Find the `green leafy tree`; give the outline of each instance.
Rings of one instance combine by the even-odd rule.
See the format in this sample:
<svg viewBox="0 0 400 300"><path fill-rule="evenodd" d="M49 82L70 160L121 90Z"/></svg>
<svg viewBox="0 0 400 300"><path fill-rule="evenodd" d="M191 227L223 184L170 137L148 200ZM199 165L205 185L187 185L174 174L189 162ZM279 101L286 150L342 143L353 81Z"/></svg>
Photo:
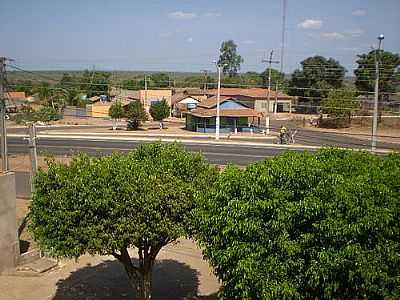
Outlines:
<svg viewBox="0 0 400 300"><path fill-rule="evenodd" d="M136 150L128 154L115 154L105 157L91 158L83 154L73 159L69 166L50 161L48 165L48 171L40 170L35 179L35 189L29 217L31 223L30 229L43 250L55 257L77 258L85 254L113 255L123 266L134 289L136 300L151 300L152 271L157 255L162 248L185 234L185 228L192 210L195 206L194 196L203 188L207 178L214 172L201 155L188 153L180 146L173 144L163 144L157 143L140 145ZM138 252L138 263L132 262L128 249L133 248Z"/></svg>
<svg viewBox="0 0 400 300"><path fill-rule="evenodd" d="M34 94L35 92L35 87L34 83L30 80L13 80L10 85L10 90L13 91L25 92L26 97L27 96L30 96Z"/></svg>
<svg viewBox="0 0 400 300"><path fill-rule="evenodd" d="M328 91L331 89L337 89L342 87L346 69L337 61L332 58L327 59L327 58L320 56L313 56L315 57L310 57L301 62L302 68L294 71L289 82L289 95L300 97L301 102L305 102L311 105L319 105L320 100L327 97Z"/></svg>
<svg viewBox="0 0 400 300"><path fill-rule="evenodd" d="M378 156L369 153L330 149L324 149L315 154L288 152L275 158L254 164L243 171L236 167L227 167L215 183L204 191L200 208L195 211L195 236L204 250L204 254L214 268L215 273L224 285L219 299L400 299L400 293L400 222L400 155Z"/></svg>
<svg viewBox="0 0 400 300"><path fill-rule="evenodd" d="M332 117L337 118L345 118L350 120L352 115L357 108L359 108L359 103L356 98L356 91L349 89L340 89L338 90L332 90L328 93L328 97L322 100L321 104L323 113L327 114Z"/></svg>
<svg viewBox="0 0 400 300"><path fill-rule="evenodd" d="M163 129L163 120L166 118L170 116L170 107L165 99L164 98L160 101L152 103L150 107L149 112L154 121L159 121L160 123L160 128Z"/></svg>
<svg viewBox="0 0 400 300"><path fill-rule="evenodd" d="M121 102L120 101L116 101L110 106L108 114L112 118L113 122L113 130L116 130L117 128L117 123L119 119L123 118L125 114L124 109Z"/></svg>
<svg viewBox="0 0 400 300"><path fill-rule="evenodd" d="M139 101L133 101L129 103L126 115L128 123L127 127L129 131L130 130L135 130L139 128L142 122L146 121L148 120L148 116L146 111L143 106Z"/></svg>
<svg viewBox="0 0 400 300"><path fill-rule="evenodd" d="M79 80L81 84L81 90L86 92L88 98L95 96L105 95L109 96L109 90L111 73L102 71L93 71L85 70L82 76Z"/></svg>
<svg viewBox="0 0 400 300"><path fill-rule="evenodd" d="M287 79L285 78L285 74L278 71L278 70L271 68L271 89L275 89L278 83L278 89L287 92L288 90L289 83ZM262 85L266 87L268 86L269 68L268 69L267 67L265 71L261 73L262 83Z"/></svg>
<svg viewBox="0 0 400 300"><path fill-rule="evenodd" d="M375 88L375 80L376 76L375 72L375 54L380 63L379 68L380 79L379 82L379 92L396 92L396 79L399 78L400 55L382 50L378 51L373 50L366 54L358 55L358 59L357 62L358 66L354 73L356 76L356 87L361 91L373 92Z"/></svg>
<svg viewBox="0 0 400 300"><path fill-rule="evenodd" d="M150 79L149 86L152 88L165 88L169 87L171 82L169 77L167 74L163 73L161 73L151 74Z"/></svg>
<svg viewBox="0 0 400 300"><path fill-rule="evenodd" d="M241 63L243 63L243 59L237 52L237 46L233 40L229 40L223 42L220 49L220 57L218 63L219 65L223 66L223 74L227 74L231 77L236 76L240 68Z"/></svg>
<svg viewBox="0 0 400 300"><path fill-rule="evenodd" d="M124 80L121 82L121 86L123 89L134 90L140 90L145 88L144 81L144 79L140 78L137 78L133 79L128 79Z"/></svg>

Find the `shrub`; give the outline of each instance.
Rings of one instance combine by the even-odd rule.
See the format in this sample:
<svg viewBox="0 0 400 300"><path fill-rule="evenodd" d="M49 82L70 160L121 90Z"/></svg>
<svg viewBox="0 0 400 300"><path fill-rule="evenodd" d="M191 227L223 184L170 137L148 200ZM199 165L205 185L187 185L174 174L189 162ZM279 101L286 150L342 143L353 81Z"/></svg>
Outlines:
<svg viewBox="0 0 400 300"><path fill-rule="evenodd" d="M251 165L243 171L235 167L226 168L215 184L205 191L201 199L203 205L195 213L195 234L218 277L223 283L222 299L400 299L400 155L376 156L372 154L332 149L324 149L315 154L303 153L286 153L273 159Z"/></svg>

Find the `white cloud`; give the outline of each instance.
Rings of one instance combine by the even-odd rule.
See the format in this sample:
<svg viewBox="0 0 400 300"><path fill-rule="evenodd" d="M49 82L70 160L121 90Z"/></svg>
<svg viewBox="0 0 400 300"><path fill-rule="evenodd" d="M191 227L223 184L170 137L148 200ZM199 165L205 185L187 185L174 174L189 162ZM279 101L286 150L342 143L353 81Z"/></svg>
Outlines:
<svg viewBox="0 0 400 300"><path fill-rule="evenodd" d="M342 34L337 32L330 32L326 33L324 33L323 32L322 37L329 39L332 39L337 40L346 38L344 37L346 36Z"/></svg>
<svg viewBox="0 0 400 300"><path fill-rule="evenodd" d="M244 44L251 45L257 43L253 40L244 40L242 43Z"/></svg>
<svg viewBox="0 0 400 300"><path fill-rule="evenodd" d="M160 36L162 38L168 38L172 36L172 33L170 32L166 32L164 33L160 33L159 37Z"/></svg>
<svg viewBox="0 0 400 300"><path fill-rule="evenodd" d="M362 36L364 34L364 30L360 29L355 29L348 32L348 34L349 36L354 38Z"/></svg>
<svg viewBox="0 0 400 300"><path fill-rule="evenodd" d="M222 15L221 13L213 12L207 12L209 13L205 13L204 16L207 17L221 17Z"/></svg>
<svg viewBox="0 0 400 300"><path fill-rule="evenodd" d="M193 38L191 37L190 36L187 40L187 42L192 43L193 42Z"/></svg>
<svg viewBox="0 0 400 300"><path fill-rule="evenodd" d="M367 14L366 10L360 9L353 11L352 14L354 16L365 16Z"/></svg>
<svg viewBox="0 0 400 300"><path fill-rule="evenodd" d="M172 12L168 14L168 17L173 19L177 19L184 20L193 19L197 17L197 14L188 12L176 11L177 12Z"/></svg>
<svg viewBox="0 0 400 300"><path fill-rule="evenodd" d="M360 52L361 50L360 48L356 47L344 47L346 48L342 48L342 50L352 52Z"/></svg>
<svg viewBox="0 0 400 300"><path fill-rule="evenodd" d="M323 23L322 20L307 19L297 25L299 28L308 29L319 29L321 28Z"/></svg>

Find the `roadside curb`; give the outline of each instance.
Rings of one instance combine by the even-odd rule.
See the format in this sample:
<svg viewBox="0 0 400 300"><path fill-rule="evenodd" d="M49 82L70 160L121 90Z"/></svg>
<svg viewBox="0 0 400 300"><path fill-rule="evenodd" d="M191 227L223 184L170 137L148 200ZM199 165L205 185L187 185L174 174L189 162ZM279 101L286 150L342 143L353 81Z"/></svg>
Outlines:
<svg viewBox="0 0 400 300"><path fill-rule="evenodd" d="M241 146L262 147L278 149L297 150L318 150L322 148L326 148L326 146L316 146L296 144L294 145L287 145L257 142L239 141L234 141L226 139L217 141L215 140L193 139L171 138L163 138L160 136L149 136L145 137L137 136L118 137L114 136L100 135L86 136L88 135L55 134L39 134L37 138L56 139L68 139L75 140L98 141L114 141L129 142L133 141L152 142L156 141L165 142L181 142L189 144L199 144L221 146ZM337 147L340 149L346 149L350 150L371 152L371 149L365 149ZM376 153L386 154L394 152L394 151L382 149L378 149ZM10 137L27 137L27 135L19 134L9 134Z"/></svg>

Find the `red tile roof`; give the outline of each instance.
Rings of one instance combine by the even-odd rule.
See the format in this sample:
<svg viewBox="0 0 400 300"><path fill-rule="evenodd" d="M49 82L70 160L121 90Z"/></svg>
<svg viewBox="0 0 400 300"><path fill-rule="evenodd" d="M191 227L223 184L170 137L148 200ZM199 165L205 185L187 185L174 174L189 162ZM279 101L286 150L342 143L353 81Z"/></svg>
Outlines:
<svg viewBox="0 0 400 300"><path fill-rule="evenodd" d="M207 108L211 108L215 106L216 106L217 102L217 96L213 96L209 98L205 100L204 100L198 104L198 106ZM220 104L230 99L231 99L234 101L236 100L232 98L234 97L222 96L220 98Z"/></svg>
<svg viewBox="0 0 400 300"><path fill-rule="evenodd" d="M221 88L221 96L243 96L253 98L258 98L264 99L268 97L268 89L262 88ZM278 99L292 99L292 97L286 94L281 91L278 91ZM189 95L193 94L191 95L203 94L204 92L200 90L188 90L185 92ZM217 95L217 89L209 89L207 92L208 95ZM270 92L270 98L276 98L276 92L272 90Z"/></svg>
<svg viewBox="0 0 400 300"><path fill-rule="evenodd" d="M26 98L25 93L26 92L6 92L5 95L6 98L11 99L24 99Z"/></svg>
<svg viewBox="0 0 400 300"><path fill-rule="evenodd" d="M242 109L226 109L220 110L220 116L223 117L258 117L261 115L260 114L249 108L244 108ZM217 111L216 109L215 109L198 108L191 111L191 114L194 116L206 118L212 117L216 117Z"/></svg>

